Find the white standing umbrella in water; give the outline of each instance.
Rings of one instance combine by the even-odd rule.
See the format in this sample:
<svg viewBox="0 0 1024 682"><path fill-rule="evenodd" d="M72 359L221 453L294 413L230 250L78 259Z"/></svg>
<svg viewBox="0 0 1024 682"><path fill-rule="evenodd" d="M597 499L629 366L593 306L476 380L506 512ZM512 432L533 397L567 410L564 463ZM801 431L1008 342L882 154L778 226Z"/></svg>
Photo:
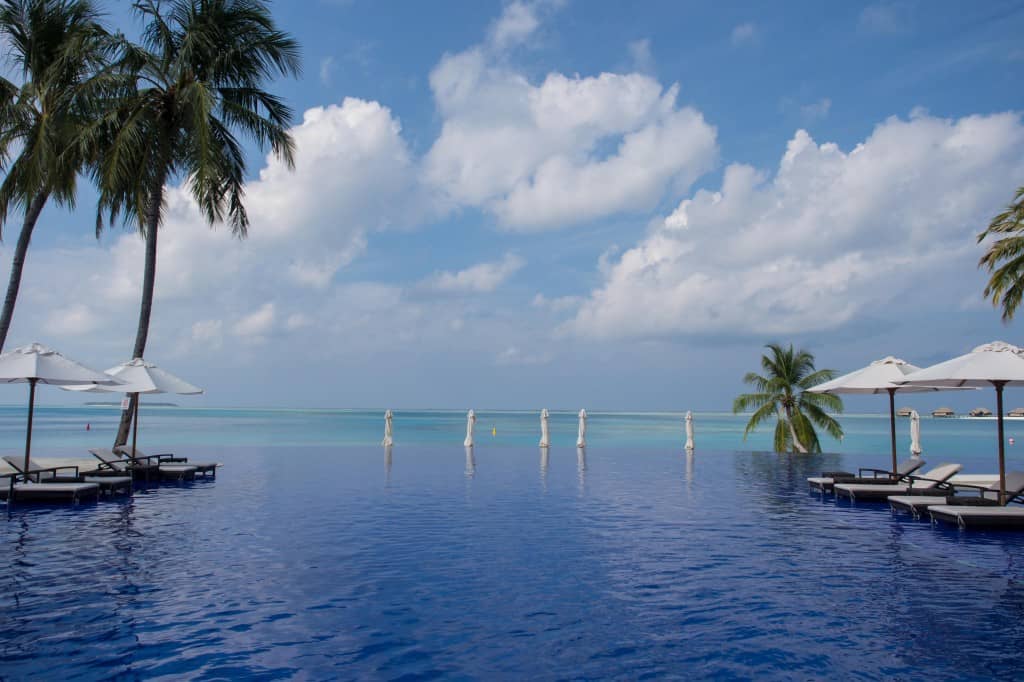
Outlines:
<svg viewBox="0 0 1024 682"><path fill-rule="evenodd" d="M694 433L692 411L687 411L685 418L685 424L686 440L685 449L688 451L694 451Z"/></svg>
<svg viewBox="0 0 1024 682"><path fill-rule="evenodd" d="M113 385L121 383L119 379L86 367L38 343L33 343L0 355L0 383L28 383L30 387L24 462L24 471L29 471L35 391L37 384L73 385L87 387L98 385Z"/></svg>
<svg viewBox="0 0 1024 682"><path fill-rule="evenodd" d="M474 446L473 437L473 433L476 416L473 410L471 408L467 414L467 427L466 436L464 442L464 446L468 448Z"/></svg>
<svg viewBox="0 0 1024 682"><path fill-rule="evenodd" d="M908 376L921 369L903 360L888 356L865 367L808 389L812 393L845 394L889 394L892 470L896 472L897 464L896 427L895 420L895 392L923 392L943 390L943 386L919 385L910 386L902 383Z"/></svg>
<svg viewBox="0 0 1024 682"><path fill-rule="evenodd" d="M582 448L586 447L586 430L587 414L585 409L581 409L578 416L578 429L577 448Z"/></svg>
<svg viewBox="0 0 1024 682"><path fill-rule="evenodd" d="M911 410L910 421L911 442L910 451L913 457L919 457L922 452L920 441L920 417L916 410Z"/></svg>
<svg viewBox="0 0 1024 682"><path fill-rule="evenodd" d="M136 452L140 395L165 394L194 395L202 394L204 390L155 365L140 358L136 358L106 370L106 374L120 380L123 384L112 386L61 386L67 390L96 392L96 391L124 393L135 396L135 407L133 415L132 438L132 454Z"/></svg>
<svg viewBox="0 0 1024 682"><path fill-rule="evenodd" d="M541 431L541 437L539 445L540 447L545 448L549 447L550 443L549 434L549 413L546 408L541 411L540 417Z"/></svg>
<svg viewBox="0 0 1024 682"><path fill-rule="evenodd" d="M387 447L393 445L393 414L391 409L388 409L385 414L385 430L382 445Z"/></svg>
<svg viewBox="0 0 1024 682"><path fill-rule="evenodd" d="M921 385L941 386L948 388L973 388L994 387L997 399L997 424L1000 492L999 501L1005 503L1005 452L1003 390L1008 386L1024 386L1024 357L1022 349L1000 340L974 348L971 352L921 370L906 378L905 383L912 386Z"/></svg>

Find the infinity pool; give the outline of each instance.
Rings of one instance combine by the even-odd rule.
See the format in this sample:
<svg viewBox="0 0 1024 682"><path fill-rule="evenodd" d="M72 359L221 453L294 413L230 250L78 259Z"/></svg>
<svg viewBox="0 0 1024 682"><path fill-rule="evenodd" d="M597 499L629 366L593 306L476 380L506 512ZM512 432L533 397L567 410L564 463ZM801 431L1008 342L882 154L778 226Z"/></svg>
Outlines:
<svg viewBox="0 0 1024 682"><path fill-rule="evenodd" d="M640 678L662 676L804 678L824 675L948 679L1018 677L1024 665L1024 534L959 531L892 516L885 506L840 504L808 493L802 480L820 470L869 462L836 456L796 457L762 454L590 448L585 455L571 448L478 447L471 458L461 447L411 446L394 448L352 447L218 448L203 453L227 464L216 480L138 491L132 500L67 507L14 507L0 524L0 677L63 679L126 678L479 679Z"/></svg>

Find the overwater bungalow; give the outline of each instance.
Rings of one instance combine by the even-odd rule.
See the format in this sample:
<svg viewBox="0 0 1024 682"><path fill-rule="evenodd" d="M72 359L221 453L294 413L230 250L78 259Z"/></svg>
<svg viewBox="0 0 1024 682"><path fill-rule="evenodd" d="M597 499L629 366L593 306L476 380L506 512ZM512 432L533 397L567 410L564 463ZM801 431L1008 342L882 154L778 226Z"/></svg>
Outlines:
<svg viewBox="0 0 1024 682"><path fill-rule="evenodd" d="M1016 408L1007 412L1007 416L1012 417L1024 417L1024 408Z"/></svg>
<svg viewBox="0 0 1024 682"><path fill-rule="evenodd" d="M992 416L992 412L988 409L983 407L978 407L973 409L969 411L969 416L974 417L988 417Z"/></svg>
<svg viewBox="0 0 1024 682"><path fill-rule="evenodd" d="M954 410L950 408L946 407L941 407L931 412L933 417L941 417L943 418L954 417L956 414Z"/></svg>
<svg viewBox="0 0 1024 682"><path fill-rule="evenodd" d="M913 409L909 407L900 407L896 412L896 416L901 417L910 417Z"/></svg>

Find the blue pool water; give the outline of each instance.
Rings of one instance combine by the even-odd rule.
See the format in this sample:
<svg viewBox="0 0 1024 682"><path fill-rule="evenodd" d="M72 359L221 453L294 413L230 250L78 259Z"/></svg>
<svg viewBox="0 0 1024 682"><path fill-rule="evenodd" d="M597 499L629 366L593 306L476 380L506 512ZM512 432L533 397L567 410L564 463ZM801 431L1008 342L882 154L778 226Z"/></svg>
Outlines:
<svg viewBox="0 0 1024 682"><path fill-rule="evenodd" d="M697 415L698 450L688 457L681 448L679 415L590 415L588 450L576 451L573 415L554 414L550 453L539 450L536 414L478 412L477 446L470 456L461 446L465 415L452 413L395 413L396 445L389 455L379 446L380 412L160 410L144 412L140 444L225 462L216 480L138 490L131 500L66 507L14 506L0 522L0 678L331 679L518 679L700 677L804 679L823 676L964 679L1016 678L1024 667L1024 534L965 532L893 516L880 505L838 503L807 493L803 478L826 468L886 462L887 420L870 416L843 419L849 434L835 454L801 457L736 451L764 446L765 433L741 443L742 420L728 415ZM42 409L35 434L39 455L77 455L81 447L106 445L116 412L76 408ZM927 458L958 459L974 472L993 471L994 423L924 421ZM0 410L0 431L11 454L19 450L22 410ZM1012 446L1010 466L1024 467Z"/></svg>

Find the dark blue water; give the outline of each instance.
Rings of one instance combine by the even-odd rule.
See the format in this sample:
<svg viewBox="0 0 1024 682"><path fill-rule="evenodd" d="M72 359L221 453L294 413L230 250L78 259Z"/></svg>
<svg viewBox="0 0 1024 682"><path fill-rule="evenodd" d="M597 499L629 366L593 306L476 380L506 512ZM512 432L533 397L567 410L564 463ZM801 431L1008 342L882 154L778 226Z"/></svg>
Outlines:
<svg viewBox="0 0 1024 682"><path fill-rule="evenodd" d="M138 491L132 500L67 507L14 507L0 526L0 676L6 679L154 678L189 679L643 678L664 676L805 679L809 677L935 679L1019 678L1024 666L1024 534L965 532L893 516L882 506L840 504L806 493L804 478L823 469L867 463L871 458L724 453L701 450L689 457L675 447L591 447L583 457L572 447L554 447L546 458L536 447L482 445L469 458L461 446L397 445L388 459L381 447L209 446L200 454L226 463L216 480Z"/></svg>

